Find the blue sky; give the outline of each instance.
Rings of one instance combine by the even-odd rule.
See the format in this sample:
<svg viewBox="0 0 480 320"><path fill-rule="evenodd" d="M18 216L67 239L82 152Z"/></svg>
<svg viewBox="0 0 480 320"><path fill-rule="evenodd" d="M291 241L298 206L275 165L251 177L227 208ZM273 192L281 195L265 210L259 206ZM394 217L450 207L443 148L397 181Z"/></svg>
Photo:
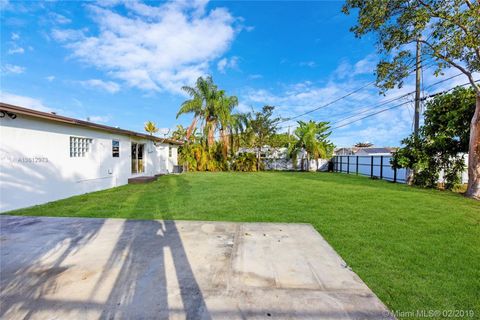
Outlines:
<svg viewBox="0 0 480 320"><path fill-rule="evenodd" d="M143 122L153 120L160 128L174 128L178 124L188 125L190 116L175 117L179 106L187 97L180 90L182 85L193 83L198 76L210 74L219 86L240 99L239 111L257 109L266 104L277 106L277 114L286 118L295 116L331 101L374 80L374 69L377 59L374 36L356 39L348 29L355 23L355 15L345 16L341 12L342 1L289 2L285 1L200 1L163 2L118 1L100 2L33 2L1 1L1 76L0 97L2 101L79 118L137 131L143 131ZM378 146L396 146L412 129L413 103L349 124L353 120L369 114L366 108L379 102L413 90L414 83L411 77L402 89L393 90L383 97L373 85L347 98L298 119L303 120L332 121L332 127L344 126L333 130L332 139L337 146L348 146L360 141L369 141ZM430 88L430 92L435 92L467 81L463 76ZM438 81L428 69L424 75L425 86ZM282 126L295 126L295 121L286 121ZM448 70L445 77L456 74L455 70Z"/></svg>

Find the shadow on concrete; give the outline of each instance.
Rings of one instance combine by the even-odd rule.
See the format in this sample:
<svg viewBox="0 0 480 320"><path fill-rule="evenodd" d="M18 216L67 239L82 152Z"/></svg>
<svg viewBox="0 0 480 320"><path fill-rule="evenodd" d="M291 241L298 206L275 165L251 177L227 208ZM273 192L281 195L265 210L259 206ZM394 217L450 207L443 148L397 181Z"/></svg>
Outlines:
<svg viewBox="0 0 480 320"><path fill-rule="evenodd" d="M119 274L100 318L110 319L115 318L148 318L153 316L157 318L169 318L168 292L166 274L166 255L170 254L174 266L183 307L183 312L187 319L210 319L208 311L200 288L195 278L176 226L173 221L144 221L126 220L122 232L104 270L105 273L116 266L120 260L123 260ZM100 279L106 278L103 275ZM148 242L148 247L144 244Z"/></svg>
<svg viewBox="0 0 480 320"><path fill-rule="evenodd" d="M26 310L24 319L28 319L34 314L38 307L43 308L36 300L55 291L57 286L57 278L71 266L64 264L67 258L75 254L94 239L103 225L104 220L94 219L89 223L82 223L77 219L73 219L58 226L51 224L46 228L44 218L24 217L0 216L0 225L1 247L0 254L0 319L12 308Z"/></svg>
<svg viewBox="0 0 480 320"><path fill-rule="evenodd" d="M62 312L85 312L94 310L103 319L169 318L171 312L184 314L186 319L211 319L203 295L194 275L177 228L173 221L137 220L126 220L96 283L91 291L89 299L78 299L66 296L59 299L51 296L62 287L59 278L72 270L76 266L68 259L79 253L86 244L97 245L93 242L106 222L102 219L77 219L16 217L0 216L2 242L1 263L0 318L7 317L11 311L18 314L15 310L21 310L22 318L29 319L39 311L47 312L53 316ZM98 291L111 287L105 303L100 303L94 297ZM166 267L174 269L178 284L167 283ZM181 298L182 305L169 307L169 294ZM178 288L178 292L169 292L169 287ZM111 275L117 273L113 282ZM77 278L72 281L82 281Z"/></svg>

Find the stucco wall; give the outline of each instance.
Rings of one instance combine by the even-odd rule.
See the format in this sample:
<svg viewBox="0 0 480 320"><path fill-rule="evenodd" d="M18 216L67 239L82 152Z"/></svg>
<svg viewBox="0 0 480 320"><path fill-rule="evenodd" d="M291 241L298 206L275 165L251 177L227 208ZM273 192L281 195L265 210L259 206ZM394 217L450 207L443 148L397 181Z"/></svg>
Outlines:
<svg viewBox="0 0 480 320"><path fill-rule="evenodd" d="M145 172L136 175L150 175L171 172L176 164L176 145L172 151L172 157L168 157L168 144L161 144L156 147L152 141L71 125L19 115L16 119L0 118L0 211L6 211L60 199L76 195L126 184L131 176L136 176L131 173L131 142L145 143ZM70 158L70 136L92 138L91 149L84 157ZM112 140L120 140L120 154L118 158L112 156Z"/></svg>

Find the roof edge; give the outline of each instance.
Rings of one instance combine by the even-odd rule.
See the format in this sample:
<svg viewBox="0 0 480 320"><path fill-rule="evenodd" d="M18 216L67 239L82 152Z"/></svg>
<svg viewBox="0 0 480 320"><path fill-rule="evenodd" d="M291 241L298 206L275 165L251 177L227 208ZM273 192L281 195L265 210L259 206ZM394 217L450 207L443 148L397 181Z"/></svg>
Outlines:
<svg viewBox="0 0 480 320"><path fill-rule="evenodd" d="M146 134L124 129L99 124L91 122L68 117L46 112L36 110L0 102L0 111L7 111L13 113L49 120L64 123L86 127L106 131L112 133L116 133L130 136L139 137L158 142L178 145L182 145L183 142L172 139L166 138L162 138L151 135Z"/></svg>

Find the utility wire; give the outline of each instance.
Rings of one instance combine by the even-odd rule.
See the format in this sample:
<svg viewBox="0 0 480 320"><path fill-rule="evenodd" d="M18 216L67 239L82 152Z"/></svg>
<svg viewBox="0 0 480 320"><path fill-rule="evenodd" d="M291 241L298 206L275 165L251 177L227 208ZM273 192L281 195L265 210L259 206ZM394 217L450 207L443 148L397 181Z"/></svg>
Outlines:
<svg viewBox="0 0 480 320"><path fill-rule="evenodd" d="M403 103L396 105L392 107L386 108L376 112L360 118L338 126L331 128L332 130L347 126L348 125L356 122L376 115L387 111L392 109L397 108L411 102L412 101L407 101ZM421 98L422 101L433 97L447 93L451 91L457 87L462 87L470 84L470 82L466 83L458 86L456 86L444 91L429 95L425 97ZM348 118L346 118L339 121L337 122L341 122L347 119ZM480 79L473 81L475 82L479 82L480 80ZM358 116L359 114L355 115Z"/></svg>
<svg viewBox="0 0 480 320"><path fill-rule="evenodd" d="M279 122L280 123L282 123L293 120L316 111L320 109L325 108L331 105L356 93L371 85L375 83L375 81L372 81L358 88L353 91L325 104L298 115L293 117L288 118Z"/></svg>

